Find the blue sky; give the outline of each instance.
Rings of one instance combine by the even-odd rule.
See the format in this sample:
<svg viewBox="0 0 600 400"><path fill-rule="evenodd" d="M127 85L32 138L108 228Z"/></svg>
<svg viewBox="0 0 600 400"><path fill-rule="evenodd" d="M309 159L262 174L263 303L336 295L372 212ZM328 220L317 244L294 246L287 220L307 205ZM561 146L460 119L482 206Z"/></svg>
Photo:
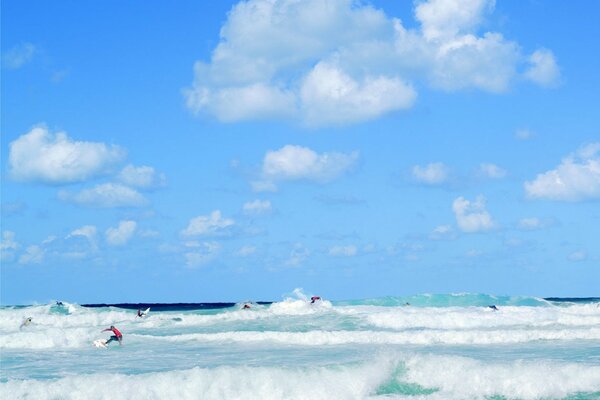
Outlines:
<svg viewBox="0 0 600 400"><path fill-rule="evenodd" d="M2 1L2 174L1 303L6 304L44 302L55 299L79 302L276 300L298 287L331 300L440 292L477 292L547 296L597 296L600 277L600 125L598 115L600 99L599 3L592 1L495 1L491 0L367 1L334 0L280 1L251 0L240 2L177 2L176 6L155 2L80 2Z"/></svg>

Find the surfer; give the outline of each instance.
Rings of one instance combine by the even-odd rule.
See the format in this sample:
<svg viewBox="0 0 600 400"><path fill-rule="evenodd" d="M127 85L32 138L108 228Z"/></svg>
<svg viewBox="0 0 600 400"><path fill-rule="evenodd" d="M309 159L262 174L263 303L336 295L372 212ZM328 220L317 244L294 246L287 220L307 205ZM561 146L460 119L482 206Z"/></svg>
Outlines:
<svg viewBox="0 0 600 400"><path fill-rule="evenodd" d="M111 325L110 328L108 328L101 331L103 332L108 331L112 331L113 335L105 342L105 345L107 345L112 341L118 341L120 346L121 344L122 346L122 338L123 338L122 334L116 327Z"/></svg>
<svg viewBox="0 0 600 400"><path fill-rule="evenodd" d="M145 317L147 316L150 310L150 308L147 308L147 309L143 311L140 309L138 309L137 313L137 317L141 317L139 318Z"/></svg>
<svg viewBox="0 0 600 400"><path fill-rule="evenodd" d="M27 326L31 324L32 322L32 317L29 317L25 319L20 326L20 330L25 326Z"/></svg>
<svg viewBox="0 0 600 400"><path fill-rule="evenodd" d="M489 305L488 308L493 309L491 310L497 311L499 310L496 305Z"/></svg>
<svg viewBox="0 0 600 400"><path fill-rule="evenodd" d="M311 299L311 304L313 304L317 301L322 299L318 296L312 296Z"/></svg>
<svg viewBox="0 0 600 400"><path fill-rule="evenodd" d="M242 308L245 309L250 309L251 307L250 305L246 303L247 304L244 304Z"/></svg>

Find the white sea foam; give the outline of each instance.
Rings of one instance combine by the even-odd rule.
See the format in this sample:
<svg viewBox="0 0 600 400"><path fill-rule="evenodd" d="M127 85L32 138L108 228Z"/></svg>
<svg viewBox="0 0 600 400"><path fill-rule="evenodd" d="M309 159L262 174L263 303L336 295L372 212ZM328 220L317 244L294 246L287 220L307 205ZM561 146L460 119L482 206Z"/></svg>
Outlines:
<svg viewBox="0 0 600 400"><path fill-rule="evenodd" d="M382 399L376 392L386 383L394 380L399 384L410 384L421 389L419 393L386 393L385 398L396 398L434 400L448 400L485 399L495 395L513 399L534 400L563 397L580 392L591 393L600 391L600 366L538 360L502 362L486 362L465 357L409 354L378 356L359 364L307 367L265 367L227 366L141 374L133 376L122 374L99 374L68 376L57 380L12 380L0 384L0 396L4 399L107 399L116 397L131 399L266 399Z"/></svg>
<svg viewBox="0 0 600 400"><path fill-rule="evenodd" d="M593 328L540 330L542 329L508 331L504 330L436 330L397 332L373 331L324 331L292 332L270 331L245 331L210 333L196 333L165 336L140 335L134 334L130 336L146 341L153 340L172 342L184 342L188 341L207 342L238 342L242 343L261 342L303 346L345 345L352 344L378 345L393 344L407 344L422 345L445 344L457 345L472 344L500 344L521 343L544 340L600 340L600 327Z"/></svg>

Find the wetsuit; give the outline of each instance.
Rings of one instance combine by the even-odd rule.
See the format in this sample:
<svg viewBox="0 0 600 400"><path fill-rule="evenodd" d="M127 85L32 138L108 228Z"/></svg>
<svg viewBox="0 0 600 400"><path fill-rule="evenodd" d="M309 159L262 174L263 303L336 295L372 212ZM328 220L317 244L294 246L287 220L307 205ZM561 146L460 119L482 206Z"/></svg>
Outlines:
<svg viewBox="0 0 600 400"><path fill-rule="evenodd" d="M114 335L110 337L106 343L107 344L111 342L112 341L118 341L120 345L122 341L122 335L120 331L116 328L115 327L111 327L104 330L101 332L107 331L111 331L115 334Z"/></svg>

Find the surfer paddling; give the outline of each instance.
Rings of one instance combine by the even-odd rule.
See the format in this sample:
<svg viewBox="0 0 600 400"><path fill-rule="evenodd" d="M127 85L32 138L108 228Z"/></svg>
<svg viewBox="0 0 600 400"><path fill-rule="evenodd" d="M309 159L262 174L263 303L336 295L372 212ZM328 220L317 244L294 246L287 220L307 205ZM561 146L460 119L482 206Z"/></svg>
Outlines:
<svg viewBox="0 0 600 400"><path fill-rule="evenodd" d="M312 296L311 299L311 304L313 304L317 301L319 301L322 299L318 296Z"/></svg>
<svg viewBox="0 0 600 400"><path fill-rule="evenodd" d="M114 341L118 341L121 346L123 337L122 333L115 327L111 325L110 328L109 328L102 330L102 332L109 331L113 331L113 335L103 344L107 345L111 342Z"/></svg>

